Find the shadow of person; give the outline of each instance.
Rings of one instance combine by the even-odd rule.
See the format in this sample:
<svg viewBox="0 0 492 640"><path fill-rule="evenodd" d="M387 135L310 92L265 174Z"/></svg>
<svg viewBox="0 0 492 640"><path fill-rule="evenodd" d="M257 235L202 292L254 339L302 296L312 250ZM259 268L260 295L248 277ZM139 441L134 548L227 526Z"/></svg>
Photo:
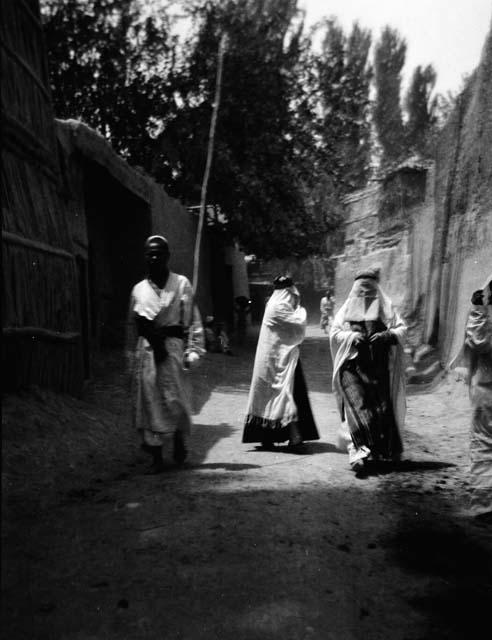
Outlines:
<svg viewBox="0 0 492 640"><path fill-rule="evenodd" d="M261 465L240 463L231 463L219 462L217 463L212 463L192 464L188 465L187 469L200 470L204 469L208 470L212 470L237 471L242 471L261 468Z"/></svg>
<svg viewBox="0 0 492 640"><path fill-rule="evenodd" d="M456 464L441 461L431 460L415 460L405 459L397 462L393 463L395 470L404 472L407 471L411 472L414 471L435 471L456 466Z"/></svg>
<svg viewBox="0 0 492 640"><path fill-rule="evenodd" d="M490 539L477 537L470 528L449 517L442 516L438 519L426 517L420 522L403 517L396 533L388 541L387 550L400 566L407 571L425 576L427 587L416 591L410 601L413 607L425 616L428 627L425 637L450 640L460 640L464 638L480 638L483 634L483 630L490 626L490 616L492 561Z"/></svg>
<svg viewBox="0 0 492 640"><path fill-rule="evenodd" d="M334 444L330 443L311 441L306 441L298 445L291 446L287 443L279 443L272 447L265 447L261 445L257 445L254 449L249 449L248 452L270 452L300 455L312 455L324 453L345 453L339 450Z"/></svg>
<svg viewBox="0 0 492 640"><path fill-rule="evenodd" d="M357 473L358 477L365 477L377 475L384 475L392 473L404 473L437 471L451 467L457 466L452 463L430 460L413 460L405 459L398 461L369 461L364 465L364 469Z"/></svg>
<svg viewBox="0 0 492 640"><path fill-rule="evenodd" d="M330 453L335 453L342 454L346 455L346 451L343 451L337 448L333 443L319 442L307 442L306 447L309 453L313 454Z"/></svg>

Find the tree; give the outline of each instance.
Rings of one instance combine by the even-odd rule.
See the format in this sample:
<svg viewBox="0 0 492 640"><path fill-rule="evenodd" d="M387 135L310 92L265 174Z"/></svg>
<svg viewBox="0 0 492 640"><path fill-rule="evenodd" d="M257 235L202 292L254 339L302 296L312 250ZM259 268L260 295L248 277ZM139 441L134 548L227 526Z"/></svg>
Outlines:
<svg viewBox="0 0 492 640"><path fill-rule="evenodd" d="M165 134L179 157L179 171L172 189L174 194L191 203L196 203L203 169L215 74L217 43L223 32L228 35L228 46L225 54L221 106L218 120L213 168L209 185L209 201L219 206L226 219L228 232L247 250L262 256L305 255L319 248L324 226L323 221L308 208L303 192L304 157L299 137L309 138L301 128L307 122L294 108L301 103L298 75L303 43L302 34L303 26L297 10L296 0L216 0L198 3L193 7L196 31L182 85L183 108Z"/></svg>
<svg viewBox="0 0 492 640"><path fill-rule="evenodd" d="M376 45L374 58L376 93L376 97L373 117L379 141L382 148L382 164L389 164L401 158L405 150L405 133L400 102L401 78L401 71L405 61L406 49L406 44L397 31L387 26L383 30L380 38Z"/></svg>
<svg viewBox="0 0 492 640"><path fill-rule="evenodd" d="M432 95L436 80L436 73L431 64L423 68L418 65L414 71L406 97L405 104L408 117L406 125L406 133L407 147L425 157L431 152L437 120L436 110L438 105L436 97Z"/></svg>
<svg viewBox="0 0 492 640"><path fill-rule="evenodd" d="M355 22L349 35L345 35L342 28L335 19L331 19L322 24L325 31L321 52L317 59L318 78L321 112L320 134L322 142L321 153L325 171L331 176L333 183L341 194L363 186L368 178L370 162L370 103L369 92L372 70L368 62L368 55L371 42L370 32L361 28Z"/></svg>
<svg viewBox="0 0 492 640"><path fill-rule="evenodd" d="M151 171L156 162L155 134L175 113L173 78L175 74L175 46L171 36L168 17L164 11L154 11L147 17L143 16L141 3L131 0L42 0L41 6L47 47L55 115L61 118L78 118L95 128L110 141L116 150L131 162Z"/></svg>
<svg viewBox="0 0 492 640"><path fill-rule="evenodd" d="M204 168L216 73L218 40L227 34L222 91L208 200L220 213L221 229L248 250L262 256L305 255L320 250L326 232L335 230L341 221L340 195L363 185L367 177L370 156L369 93L371 70L367 60L371 35L356 24L347 36L334 22L327 22L323 54L315 55L295 0L191 0L182 4L192 18L193 30L189 39L179 46L172 34L172 23L162 2L155 2L151 12L145 0L42 0L56 116L81 118L104 135L129 162L143 167L185 204L197 205Z"/></svg>

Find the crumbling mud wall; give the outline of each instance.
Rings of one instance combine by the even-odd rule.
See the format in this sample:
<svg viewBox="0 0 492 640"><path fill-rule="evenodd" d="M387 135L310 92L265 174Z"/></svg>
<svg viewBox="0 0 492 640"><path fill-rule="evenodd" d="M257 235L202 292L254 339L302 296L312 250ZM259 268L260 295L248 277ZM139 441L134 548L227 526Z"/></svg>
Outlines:
<svg viewBox="0 0 492 640"><path fill-rule="evenodd" d="M77 257L80 261L88 297L86 308L89 350L97 351L100 347L118 345L123 339L128 307L129 294L134 283L144 277L143 245L146 237L153 233L167 236L171 250L171 269L192 278L193 260L197 223L197 216L191 213L178 201L168 196L163 187L142 171L132 167L120 157L102 136L79 120L55 121L64 179L67 208ZM210 254L210 235L207 229L202 242L201 266L197 294L197 303L203 313L210 313L212 308Z"/></svg>
<svg viewBox="0 0 492 640"><path fill-rule="evenodd" d="M422 318L423 301L428 279L433 237L434 195L434 173L432 165L415 162L407 162L380 181L346 198L345 202L346 212L344 253L337 258L335 281L336 309L342 304L352 285L354 276L358 270L372 266L380 267L382 285L406 318L412 328L411 341L417 344L420 340L418 333Z"/></svg>
<svg viewBox="0 0 492 640"><path fill-rule="evenodd" d="M424 341L437 343L444 365L448 362L459 349L463 339L463 329L472 292L481 286L492 269L492 30L485 44L480 65L459 100L440 138L436 155L435 235L432 254L431 277L428 288Z"/></svg>
<svg viewBox="0 0 492 640"><path fill-rule="evenodd" d="M346 214L344 252L336 258L335 293L338 306L343 302L352 283L354 274L359 268L376 265L381 268L381 282L398 306L409 324L409 348L413 353L432 348L441 366L445 367L459 350L463 339L463 330L472 292L481 286L492 269L492 38L490 34L484 47L481 63L458 100L455 108L439 137L434 162L426 164L410 161L403 164L380 181L348 197L345 202Z"/></svg>

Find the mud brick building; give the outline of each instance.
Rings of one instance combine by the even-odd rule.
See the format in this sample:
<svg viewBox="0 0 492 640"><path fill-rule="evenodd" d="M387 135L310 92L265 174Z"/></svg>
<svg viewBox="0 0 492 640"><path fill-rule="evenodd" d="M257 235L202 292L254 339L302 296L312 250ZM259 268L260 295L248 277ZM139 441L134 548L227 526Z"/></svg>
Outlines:
<svg viewBox="0 0 492 640"><path fill-rule="evenodd" d="M171 248L171 268L191 278L198 216L169 196L151 177L127 164L97 132L77 120L58 121L54 118L38 0L2 0L1 54L2 58L2 178L3 304L2 308L4 385L11 389L35 384L77 394L91 373L93 360L102 349L122 346L131 286L144 276L142 249L145 238L152 233L167 235ZM221 236L207 229L203 238L200 275L196 301L203 314L214 313L233 323L233 298L243 292L234 291L238 272L246 272L243 255L233 247L225 246Z"/></svg>
<svg viewBox="0 0 492 640"><path fill-rule="evenodd" d="M492 270L492 32L485 43L480 65L468 82L439 137L433 162L423 163L417 159L409 160L369 187L347 197L345 203L346 213L344 251L336 259L336 296L338 304L343 301L351 285L354 273L358 268L376 264L381 267L383 285L398 305L410 327L409 342L413 351L424 345L432 347L442 367L446 367L462 344L464 326L472 292L480 286Z"/></svg>

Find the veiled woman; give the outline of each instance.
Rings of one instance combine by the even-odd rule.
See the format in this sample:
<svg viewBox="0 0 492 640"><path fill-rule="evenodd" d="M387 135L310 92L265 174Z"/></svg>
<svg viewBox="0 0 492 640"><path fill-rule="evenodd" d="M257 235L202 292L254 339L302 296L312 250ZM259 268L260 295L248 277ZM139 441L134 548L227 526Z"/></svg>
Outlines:
<svg viewBox="0 0 492 640"><path fill-rule="evenodd" d="M390 299L379 286L379 273L377 269L367 269L358 273L348 297L336 315L330 333L330 343L333 361L333 389L336 396L342 421L349 434L347 445L351 467L358 473L363 472L366 461L383 459L398 460L403 450L401 432L403 427L406 407L403 362L403 344L406 333L406 326L394 307Z"/></svg>
<svg viewBox="0 0 492 640"><path fill-rule="evenodd" d="M306 323L306 310L300 306L300 295L291 278L280 276L274 280L274 290L266 306L257 347L248 403L247 414L243 435L243 443L261 443L265 449L273 448L276 443L288 441L291 448L295 450L299 448L303 441L319 439L319 435L314 422L299 358L299 347L305 337Z"/></svg>

